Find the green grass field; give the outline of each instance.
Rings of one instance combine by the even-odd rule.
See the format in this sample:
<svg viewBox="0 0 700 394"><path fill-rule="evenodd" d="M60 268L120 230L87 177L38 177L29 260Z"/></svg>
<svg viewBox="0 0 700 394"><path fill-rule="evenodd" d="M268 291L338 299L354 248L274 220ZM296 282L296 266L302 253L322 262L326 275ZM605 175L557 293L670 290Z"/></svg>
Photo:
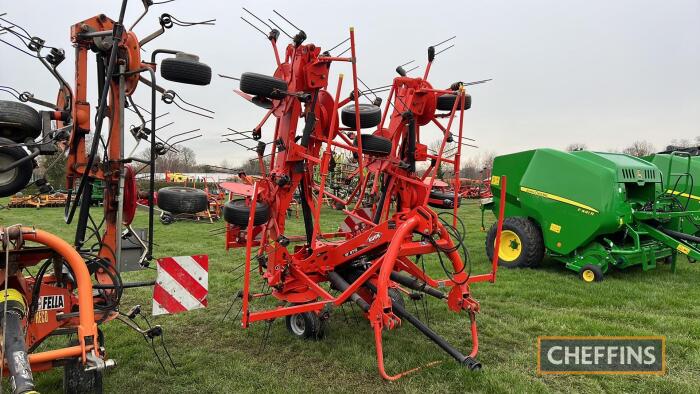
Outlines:
<svg viewBox="0 0 700 394"><path fill-rule="evenodd" d="M108 372L105 380L106 392L157 393L302 392L556 392L699 392L700 386L700 265L679 261L677 274L672 274L668 265L649 272L634 269L610 272L602 283L586 284L556 261L546 261L537 269L499 270L497 283L474 284L472 293L481 304L479 361L485 366L481 373L471 373L457 364L408 324L384 335L388 372L396 372L438 360L445 361L439 365L408 376L394 383L383 382L377 373L373 336L368 323L357 310L346 307L347 320L340 309L333 312L326 338L321 341L297 341L287 333L283 320L274 321L268 343L261 349L266 323L258 323L244 331L232 318L239 306L223 321L224 314L242 284L240 268L234 271L243 261L243 250L224 252L223 234L210 235L210 231L222 228L223 222L213 224L181 222L168 226L156 225L156 257L208 253L210 261L209 305L207 309L151 319L164 327L166 341L177 366L163 371L154 357L150 346L138 335L117 321L104 325L108 355L117 361L117 367ZM536 343L539 335L665 335L667 339L667 375L661 376L537 376L536 371ZM24 209L0 210L0 223L32 225L62 235L67 241L72 239L73 227L63 224L63 209ZM454 344L466 350L469 343L468 317L448 312L446 305L431 299L428 305L431 326ZM474 273L486 272L488 268L484 250L484 233L480 231L480 214L476 203L464 205L460 212L468 227L468 241ZM138 303L150 312L151 289L126 290L122 303L123 311ZM60 392L62 372L55 370L36 375L40 393ZM337 212L329 210L322 215L324 229L332 231L341 219ZM126 282L154 278L156 272L148 270L123 275ZM435 260L426 260L431 273L439 275L442 271ZM301 233L300 219L291 219L289 229ZM145 226L145 214L139 213L135 227ZM411 301L406 301L411 310L415 311Z"/></svg>

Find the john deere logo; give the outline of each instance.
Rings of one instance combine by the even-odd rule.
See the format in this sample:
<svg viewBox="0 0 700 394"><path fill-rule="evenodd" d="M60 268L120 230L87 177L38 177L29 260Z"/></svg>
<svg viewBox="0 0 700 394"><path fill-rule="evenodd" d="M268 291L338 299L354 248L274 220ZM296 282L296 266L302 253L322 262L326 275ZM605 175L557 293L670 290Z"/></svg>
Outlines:
<svg viewBox="0 0 700 394"><path fill-rule="evenodd" d="M639 169L638 168L636 172L637 178L641 178L640 179L644 176L642 176L642 171Z"/></svg>

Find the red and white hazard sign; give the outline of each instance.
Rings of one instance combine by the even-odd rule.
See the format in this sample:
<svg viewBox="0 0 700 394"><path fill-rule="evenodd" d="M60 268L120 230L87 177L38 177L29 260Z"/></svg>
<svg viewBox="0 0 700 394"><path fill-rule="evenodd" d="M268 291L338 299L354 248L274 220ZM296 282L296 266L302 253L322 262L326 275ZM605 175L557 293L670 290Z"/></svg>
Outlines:
<svg viewBox="0 0 700 394"><path fill-rule="evenodd" d="M156 283L154 289L152 315L171 314L207 307L208 283L208 255L196 255L194 256L182 256L161 258L157 260L157 274Z"/></svg>

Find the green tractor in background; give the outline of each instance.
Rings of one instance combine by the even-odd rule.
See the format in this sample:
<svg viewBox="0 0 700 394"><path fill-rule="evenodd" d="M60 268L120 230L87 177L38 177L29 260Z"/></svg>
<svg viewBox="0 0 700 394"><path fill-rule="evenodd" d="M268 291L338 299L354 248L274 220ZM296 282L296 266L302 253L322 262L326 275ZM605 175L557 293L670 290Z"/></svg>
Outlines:
<svg viewBox="0 0 700 394"><path fill-rule="evenodd" d="M693 222L700 222L700 208L691 211L691 204L683 204L682 195L693 187L690 155L675 153L660 154L646 160L622 154L585 151L565 152L549 149L538 149L495 157L491 183L494 198L482 204L482 212L488 209L497 213L501 203L505 204L505 217L498 255L500 265L507 267L530 267L538 264L545 255L563 263L587 282L600 281L612 266L621 269L640 264L644 271L656 268L658 261L670 264L674 272L679 252L692 260L700 259L698 231ZM489 257L493 258L496 230L495 224L486 235L486 251ZM507 176L506 201L500 201L500 176ZM666 160L673 161L672 171L665 175L658 164ZM682 161L685 165L684 170L678 170ZM685 189L672 185L684 185Z"/></svg>

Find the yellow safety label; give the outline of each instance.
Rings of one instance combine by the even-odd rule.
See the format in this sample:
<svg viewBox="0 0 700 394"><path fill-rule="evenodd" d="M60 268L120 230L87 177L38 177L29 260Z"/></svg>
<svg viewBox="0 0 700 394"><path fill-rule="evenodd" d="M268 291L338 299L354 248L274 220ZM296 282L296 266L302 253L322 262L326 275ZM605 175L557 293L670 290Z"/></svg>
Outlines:
<svg viewBox="0 0 700 394"><path fill-rule="evenodd" d="M491 184L496 186L500 185L500 176L495 176L495 175L491 177Z"/></svg>
<svg viewBox="0 0 700 394"><path fill-rule="evenodd" d="M550 231L551 231L558 234L561 230L561 226L554 223L551 223L550 227Z"/></svg>
<svg viewBox="0 0 700 394"><path fill-rule="evenodd" d="M679 252L684 254L687 255L690 253L690 248L682 244L678 244L677 248L676 248Z"/></svg>

